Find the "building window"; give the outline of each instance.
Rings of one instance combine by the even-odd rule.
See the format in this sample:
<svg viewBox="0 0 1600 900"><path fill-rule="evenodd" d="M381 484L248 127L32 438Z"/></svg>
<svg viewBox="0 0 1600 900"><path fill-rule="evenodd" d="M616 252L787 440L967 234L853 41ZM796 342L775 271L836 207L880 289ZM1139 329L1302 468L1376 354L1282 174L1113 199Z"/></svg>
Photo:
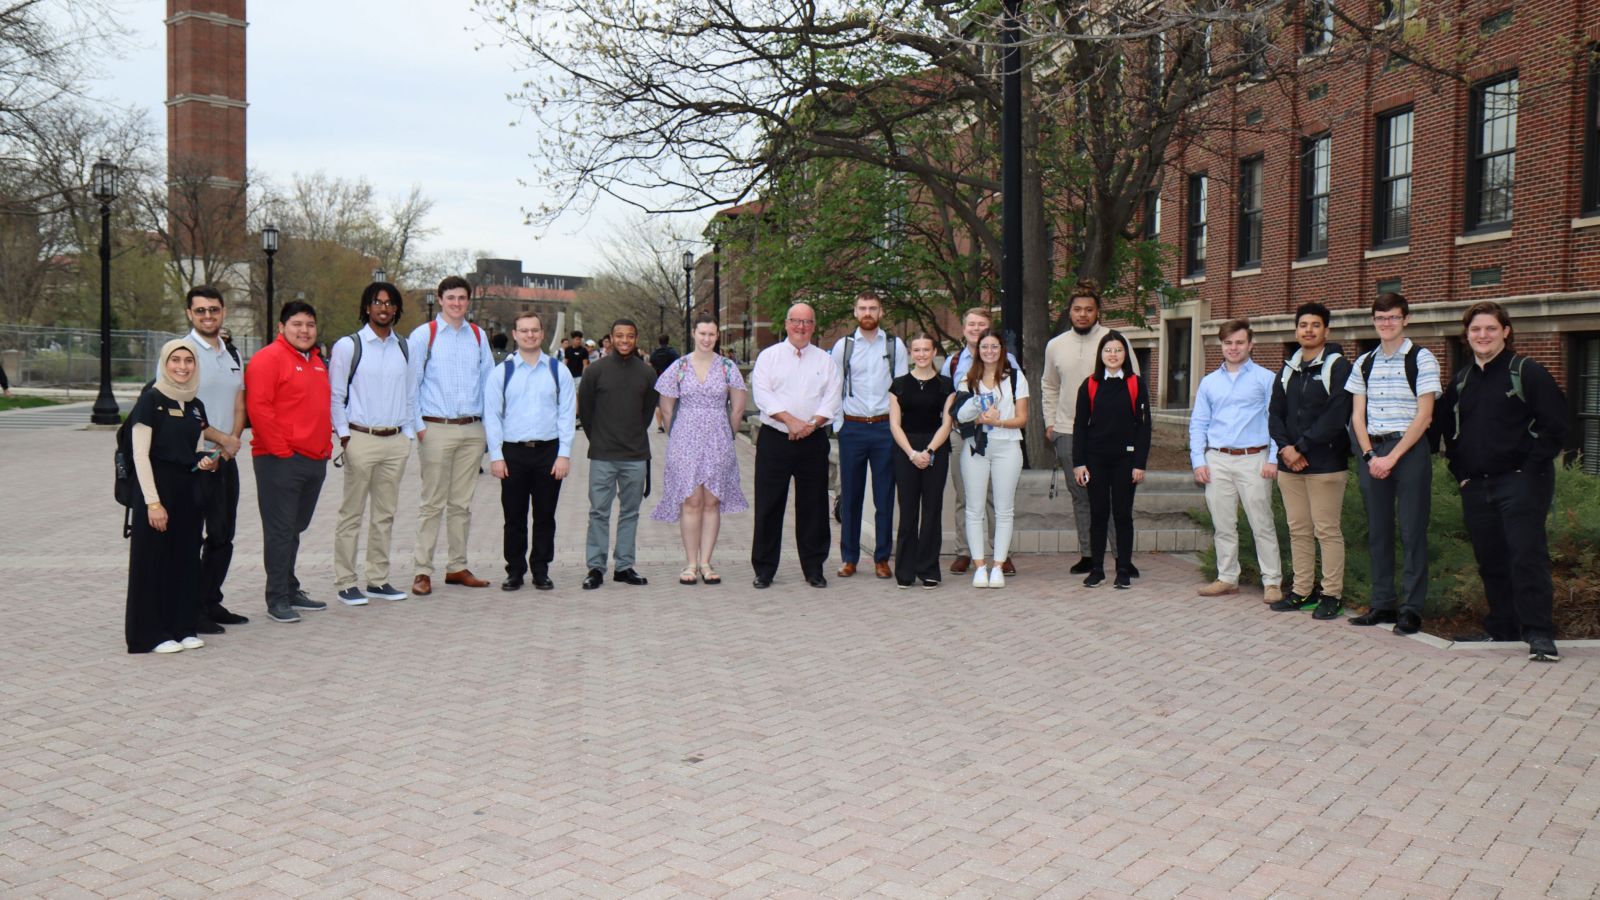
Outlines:
<svg viewBox="0 0 1600 900"><path fill-rule="evenodd" d="M1268 72L1268 42L1264 25L1260 23L1247 23L1242 30L1241 43L1245 58L1246 76L1248 80L1257 81L1265 80Z"/></svg>
<svg viewBox="0 0 1600 900"><path fill-rule="evenodd" d="M1587 114L1585 128L1585 143L1583 185L1583 210L1587 213L1600 212L1600 44L1590 48L1590 64L1588 82Z"/></svg>
<svg viewBox="0 0 1600 900"><path fill-rule="evenodd" d="M1333 0L1307 0L1306 6L1307 14L1304 36L1303 49L1306 54L1315 54L1327 50L1331 45L1333 39L1335 18Z"/></svg>
<svg viewBox="0 0 1600 900"><path fill-rule="evenodd" d="M1382 17L1385 22L1392 21L1412 16L1416 11L1418 0L1382 0Z"/></svg>
<svg viewBox="0 0 1600 900"><path fill-rule="evenodd" d="M1513 74L1475 87L1471 94L1471 121L1468 169L1466 228L1472 230L1509 226L1512 221L1516 134L1518 78Z"/></svg>
<svg viewBox="0 0 1600 900"><path fill-rule="evenodd" d="M1153 188L1146 193L1144 216L1144 235L1146 239L1154 239L1159 238L1161 231L1161 200L1159 188Z"/></svg>
<svg viewBox="0 0 1600 900"><path fill-rule="evenodd" d="M1374 243L1380 246L1395 246L1408 244L1412 165L1413 110L1407 109L1380 115L1377 122L1376 206L1374 220Z"/></svg>
<svg viewBox="0 0 1600 900"><path fill-rule="evenodd" d="M1259 156L1240 162L1238 187L1239 209L1237 266L1242 269L1259 267L1261 262L1262 190L1264 158Z"/></svg>
<svg viewBox="0 0 1600 900"><path fill-rule="evenodd" d="M1188 224L1186 244L1186 269L1188 277L1199 277L1205 274L1207 231L1207 208L1208 180L1206 174L1194 174L1189 177L1188 190Z"/></svg>
<svg viewBox="0 0 1600 900"><path fill-rule="evenodd" d="M1300 206L1300 258L1326 257L1328 246L1328 221L1330 177L1331 134L1326 134L1306 139L1302 143Z"/></svg>
<svg viewBox="0 0 1600 900"><path fill-rule="evenodd" d="M1572 337L1573 359L1571 386L1576 408L1578 445L1582 453L1582 466L1585 473L1600 475L1600 334L1582 334Z"/></svg>

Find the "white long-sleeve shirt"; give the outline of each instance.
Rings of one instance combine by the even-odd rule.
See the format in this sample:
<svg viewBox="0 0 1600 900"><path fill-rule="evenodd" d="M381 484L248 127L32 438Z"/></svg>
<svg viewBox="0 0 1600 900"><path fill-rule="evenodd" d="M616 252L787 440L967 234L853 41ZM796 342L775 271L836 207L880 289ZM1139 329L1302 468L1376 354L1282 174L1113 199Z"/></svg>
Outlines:
<svg viewBox="0 0 1600 900"><path fill-rule="evenodd" d="M832 357L819 347L810 344L798 349L787 339L762 351L758 357L751 376L752 396L759 409L760 422L787 433L789 428L774 415L783 411L802 420L820 417L819 425L829 424L838 416L841 404L842 374Z"/></svg>
<svg viewBox="0 0 1600 900"><path fill-rule="evenodd" d="M392 331L387 339L380 340L370 325L364 325L353 337L363 342L361 362L352 381L350 369L353 358L353 343L345 337L335 341L331 349L329 367L331 420L336 434L342 438L350 435L350 422L370 428L400 427L405 437L411 438L415 435L416 395L407 359L400 346L403 339Z"/></svg>

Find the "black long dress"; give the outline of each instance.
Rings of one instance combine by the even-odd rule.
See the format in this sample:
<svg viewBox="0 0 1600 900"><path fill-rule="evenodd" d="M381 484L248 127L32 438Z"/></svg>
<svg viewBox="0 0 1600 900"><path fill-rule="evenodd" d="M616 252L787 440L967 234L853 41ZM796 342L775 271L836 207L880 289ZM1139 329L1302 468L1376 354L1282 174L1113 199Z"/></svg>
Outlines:
<svg viewBox="0 0 1600 900"><path fill-rule="evenodd" d="M142 492L133 511L125 623L128 653L148 653L161 643L195 635L199 610L199 563L203 514L198 481L208 473L191 471L202 455L195 449L206 425L204 406L198 399L181 404L152 388L146 388L129 415L130 422L152 427L150 460L160 500L169 517L164 533L151 528Z"/></svg>

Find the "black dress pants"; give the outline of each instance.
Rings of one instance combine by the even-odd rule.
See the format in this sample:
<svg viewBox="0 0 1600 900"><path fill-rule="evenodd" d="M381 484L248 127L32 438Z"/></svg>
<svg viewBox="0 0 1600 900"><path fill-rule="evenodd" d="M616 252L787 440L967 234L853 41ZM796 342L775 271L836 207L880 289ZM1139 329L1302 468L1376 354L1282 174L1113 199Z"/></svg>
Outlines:
<svg viewBox="0 0 1600 900"><path fill-rule="evenodd" d="M558 457L559 442L553 439L530 446L508 442L502 444L507 477L501 481L501 500L504 522L504 556L508 577L519 578L531 571L535 577L547 577L550 563L553 559L556 525L556 509L562 483L551 475L551 469ZM530 504L533 527L531 551L528 537Z"/></svg>
<svg viewBox="0 0 1600 900"><path fill-rule="evenodd" d="M1103 571L1109 528L1114 521L1116 538L1116 567L1118 573L1131 572L1134 542L1133 519L1133 505L1136 486L1132 481L1132 455L1123 454L1107 458L1090 457L1088 464L1090 478L1087 486L1090 502L1091 521L1090 536L1091 557L1095 569Z"/></svg>
<svg viewBox="0 0 1600 900"><path fill-rule="evenodd" d="M310 526L325 477L327 460L293 454L284 458L268 455L253 456L253 465L257 483L259 509L263 525L263 552L266 581L265 592L268 610L288 608L301 586L295 570L301 534Z"/></svg>
<svg viewBox="0 0 1600 900"><path fill-rule="evenodd" d="M893 464L899 515L899 526L894 569L897 583L910 586L916 579L940 581L939 553L942 537L942 500L950 462L950 447L947 441L932 457L927 469L918 468L897 445L894 449ZM906 434L913 447L927 446L932 434Z"/></svg>
<svg viewBox="0 0 1600 900"><path fill-rule="evenodd" d="M234 550L233 543L236 530L237 510L240 493L240 480L237 460L218 458L218 470L201 480L201 495L203 500L204 534L200 555L200 597L201 617L208 620L223 601L222 586L229 570Z"/></svg>
<svg viewBox="0 0 1600 900"><path fill-rule="evenodd" d="M803 440L791 441L786 433L764 424L758 432L755 470L754 533L751 560L755 574L762 579L774 579L780 560L782 527L791 478L795 488L795 537L803 573L808 578L821 576L831 543L827 490L828 480L829 442L825 431L819 429Z"/></svg>
<svg viewBox="0 0 1600 900"><path fill-rule="evenodd" d="M1552 617L1553 591L1546 525L1554 494L1554 464L1547 462L1535 469L1470 479L1461 489L1464 521L1470 537L1489 608L1484 630L1498 641L1515 641L1554 636Z"/></svg>

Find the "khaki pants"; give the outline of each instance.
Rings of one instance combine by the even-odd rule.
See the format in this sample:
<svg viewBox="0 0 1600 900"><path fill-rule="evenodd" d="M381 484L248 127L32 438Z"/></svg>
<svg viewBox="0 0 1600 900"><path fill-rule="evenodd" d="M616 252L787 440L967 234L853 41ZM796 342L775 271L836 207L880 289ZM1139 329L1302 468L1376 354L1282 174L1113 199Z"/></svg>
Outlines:
<svg viewBox="0 0 1600 900"><path fill-rule="evenodd" d="M1293 592L1309 597L1315 584L1317 548L1320 544L1322 556L1321 580L1323 592L1328 596L1342 598L1345 560L1345 543L1341 526L1342 504L1348 473L1296 474L1280 469L1278 481L1287 517L1293 573Z"/></svg>
<svg viewBox="0 0 1600 900"><path fill-rule="evenodd" d="M401 434L382 437L353 431L344 450L343 493L334 537L334 565L337 590L359 586L355 565L357 546L362 519L370 498L371 516L368 534L364 585L381 585L389 581L391 534L401 482L411 448L411 441Z"/></svg>
<svg viewBox="0 0 1600 900"><path fill-rule="evenodd" d="M1271 502L1271 481L1262 477L1261 472L1267 460L1265 451L1239 456L1208 449L1204 456L1212 478L1205 491L1206 502L1213 521L1219 580L1229 584L1238 584L1241 572L1238 550L1238 508L1242 504L1253 532L1263 586L1281 585L1282 577L1280 553Z"/></svg>
<svg viewBox="0 0 1600 900"><path fill-rule="evenodd" d="M484 428L481 421L463 425L427 423L426 434L419 439L419 457L422 469L422 488L418 531L415 543L414 574L432 576L434 572L432 561L436 547L441 516L445 519L448 555L445 573L459 572L467 567L467 546L470 518L470 508L478 480L478 468L486 448Z"/></svg>

